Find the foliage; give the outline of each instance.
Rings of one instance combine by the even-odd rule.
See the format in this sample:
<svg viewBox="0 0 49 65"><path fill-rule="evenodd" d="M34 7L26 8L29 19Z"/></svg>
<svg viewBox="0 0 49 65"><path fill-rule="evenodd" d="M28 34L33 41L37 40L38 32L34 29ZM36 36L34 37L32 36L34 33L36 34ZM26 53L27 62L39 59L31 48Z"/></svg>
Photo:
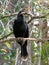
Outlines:
<svg viewBox="0 0 49 65"><path fill-rule="evenodd" d="M41 56L41 63L42 61L41 65L48 65L49 61L49 41L46 41L45 44L42 45Z"/></svg>

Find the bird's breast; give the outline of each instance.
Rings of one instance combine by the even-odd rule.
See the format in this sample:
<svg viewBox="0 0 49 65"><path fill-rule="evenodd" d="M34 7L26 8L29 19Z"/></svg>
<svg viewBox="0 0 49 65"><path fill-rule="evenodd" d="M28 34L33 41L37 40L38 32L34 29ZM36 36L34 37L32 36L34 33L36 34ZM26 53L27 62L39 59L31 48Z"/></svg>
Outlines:
<svg viewBox="0 0 49 65"><path fill-rule="evenodd" d="M18 26L20 25L17 25L14 30L14 32L17 38L18 35L18 37L22 37L26 35L25 34L26 30L24 25Z"/></svg>

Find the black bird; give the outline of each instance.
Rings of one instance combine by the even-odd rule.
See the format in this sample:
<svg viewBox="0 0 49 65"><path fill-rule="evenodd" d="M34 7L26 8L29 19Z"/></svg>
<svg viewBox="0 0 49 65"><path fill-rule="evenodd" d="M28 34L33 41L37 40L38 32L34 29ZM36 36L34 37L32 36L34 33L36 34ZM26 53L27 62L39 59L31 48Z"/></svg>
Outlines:
<svg viewBox="0 0 49 65"><path fill-rule="evenodd" d="M26 21L24 21L23 13L24 12L20 11L17 16L17 19L14 20L13 28L13 32L15 37L16 38L20 37L27 38L29 37L29 31L28 26ZM23 41L24 40L17 41L18 43L19 45L20 43L21 49L21 56L24 60L27 59L28 55L27 48L27 40Z"/></svg>

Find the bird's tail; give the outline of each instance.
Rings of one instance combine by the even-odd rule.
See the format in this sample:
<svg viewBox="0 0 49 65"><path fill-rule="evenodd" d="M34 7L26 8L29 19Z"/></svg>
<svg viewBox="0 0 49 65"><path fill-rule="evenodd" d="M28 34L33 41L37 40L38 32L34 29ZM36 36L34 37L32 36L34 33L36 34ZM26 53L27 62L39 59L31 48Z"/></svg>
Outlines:
<svg viewBox="0 0 49 65"><path fill-rule="evenodd" d="M21 56L23 61L27 61L28 57L27 46L27 41L25 41L24 45L21 46Z"/></svg>

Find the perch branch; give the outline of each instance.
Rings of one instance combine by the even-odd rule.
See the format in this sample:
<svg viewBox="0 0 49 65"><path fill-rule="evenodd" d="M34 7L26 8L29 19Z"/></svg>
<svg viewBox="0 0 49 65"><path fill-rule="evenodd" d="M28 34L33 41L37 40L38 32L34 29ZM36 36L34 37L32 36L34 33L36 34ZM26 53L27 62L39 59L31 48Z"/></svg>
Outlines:
<svg viewBox="0 0 49 65"><path fill-rule="evenodd" d="M41 39L37 38L20 38L22 37L17 38L13 37L8 37L10 38L0 40L0 44L1 43L8 41L11 41L9 42L17 40L19 41L20 40L25 40L36 41L43 42L44 41L48 41L49 39L49 38L45 38Z"/></svg>

